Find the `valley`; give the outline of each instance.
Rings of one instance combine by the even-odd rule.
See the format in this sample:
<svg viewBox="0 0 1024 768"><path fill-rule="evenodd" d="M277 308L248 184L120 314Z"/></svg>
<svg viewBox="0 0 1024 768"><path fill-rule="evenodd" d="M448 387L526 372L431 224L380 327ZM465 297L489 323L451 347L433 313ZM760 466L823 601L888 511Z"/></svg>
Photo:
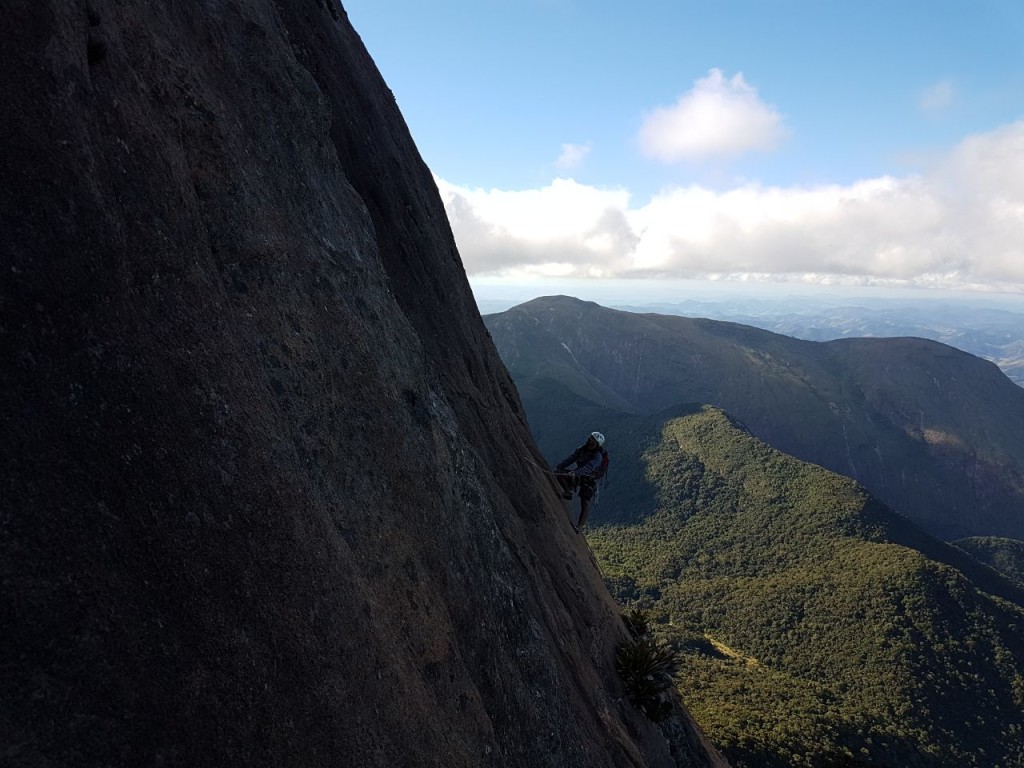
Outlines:
<svg viewBox="0 0 1024 768"><path fill-rule="evenodd" d="M1019 766L1024 764L1024 559L1020 432L1024 422L1024 392L990 363L938 342L915 338L807 341L730 322L614 310L567 297L547 297L484 319L517 386L538 446L552 465L594 428L606 434L612 463L585 534L610 590L622 606L647 610L658 637L678 654L676 686L686 706L735 768L797 766Z"/></svg>

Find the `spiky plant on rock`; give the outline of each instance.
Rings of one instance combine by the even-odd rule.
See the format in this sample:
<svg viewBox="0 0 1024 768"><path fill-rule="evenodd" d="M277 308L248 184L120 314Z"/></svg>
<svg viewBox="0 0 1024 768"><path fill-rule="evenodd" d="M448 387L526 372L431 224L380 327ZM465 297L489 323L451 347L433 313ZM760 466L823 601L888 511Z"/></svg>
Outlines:
<svg viewBox="0 0 1024 768"><path fill-rule="evenodd" d="M631 635L636 639L649 634L650 630L648 613L640 608L635 607L628 610L622 617Z"/></svg>
<svg viewBox="0 0 1024 768"><path fill-rule="evenodd" d="M663 695L672 687L672 680L677 664L676 653L650 635L648 619L644 612L634 609L623 617L633 636L631 640L620 643L616 650L615 668L623 682L627 696L633 705L656 723L671 715L672 707Z"/></svg>

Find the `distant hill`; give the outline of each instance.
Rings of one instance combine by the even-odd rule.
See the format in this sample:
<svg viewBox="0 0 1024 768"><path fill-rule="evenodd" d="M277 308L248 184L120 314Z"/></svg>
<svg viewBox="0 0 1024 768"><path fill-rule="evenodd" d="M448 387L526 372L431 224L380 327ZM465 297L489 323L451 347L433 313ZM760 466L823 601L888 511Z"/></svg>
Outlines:
<svg viewBox="0 0 1024 768"><path fill-rule="evenodd" d="M568 450L579 435L604 424L596 419L653 413L685 402L717 405L739 419L754 435L780 450L858 480L887 505L945 539L982 535L1024 538L1024 390L1012 383L995 365L941 343L915 338L804 341L733 323L665 315L622 312L568 297L545 297L484 318L487 326L517 385L539 446L551 460ZM596 521L607 519L608 506L595 511ZM618 436L607 426L612 449Z"/></svg>
<svg viewBox="0 0 1024 768"><path fill-rule="evenodd" d="M859 337L920 337L942 342L995 363L1019 386L1024 386L1024 301L1003 296L994 307L992 297L952 299L948 298L877 298L865 296L807 296L720 298L653 303L642 306L615 304L614 308L637 312L653 312L736 322L801 339L819 341Z"/></svg>
<svg viewBox="0 0 1024 768"><path fill-rule="evenodd" d="M796 765L839 766L1014 766L1024 762L1024 590L951 546L937 541L885 507L853 481L770 448L715 407L686 407L659 415L634 418L617 451L620 469L628 475L642 474L655 501L653 512L638 522L596 527L587 536L611 589L622 602L649 609L659 635L679 651L683 662L676 681L686 704L733 765L781 768Z"/></svg>

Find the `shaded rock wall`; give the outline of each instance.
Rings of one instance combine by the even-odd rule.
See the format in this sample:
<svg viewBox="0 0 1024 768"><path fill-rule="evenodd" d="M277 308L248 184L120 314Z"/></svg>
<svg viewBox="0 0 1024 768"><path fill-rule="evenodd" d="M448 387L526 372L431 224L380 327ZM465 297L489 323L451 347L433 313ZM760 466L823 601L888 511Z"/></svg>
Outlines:
<svg viewBox="0 0 1024 768"><path fill-rule="evenodd" d="M517 395L477 314L438 195L390 94L340 7L323 0L13 1L5 6L0 157L0 474L0 746L9 765L597 766L722 764L691 726L689 751L674 758L660 733L623 702L612 668L613 649L625 632L584 545L571 531L549 484L526 459L537 457Z"/></svg>

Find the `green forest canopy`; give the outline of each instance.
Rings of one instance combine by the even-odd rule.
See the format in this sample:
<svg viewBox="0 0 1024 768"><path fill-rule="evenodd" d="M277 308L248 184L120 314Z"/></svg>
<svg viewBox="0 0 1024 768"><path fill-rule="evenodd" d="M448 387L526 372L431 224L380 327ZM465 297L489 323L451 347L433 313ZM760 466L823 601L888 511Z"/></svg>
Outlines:
<svg viewBox="0 0 1024 768"><path fill-rule="evenodd" d="M668 421L643 454L643 463L657 499L655 513L639 521L596 528L587 536L610 586L621 602L650 609L660 636L680 652L682 665L676 680L685 703L735 766L846 765L941 766L1018 766L1024 763L1024 606L983 592L959 570L900 542L906 524L849 479L780 453L752 437L718 409L708 407Z"/></svg>

